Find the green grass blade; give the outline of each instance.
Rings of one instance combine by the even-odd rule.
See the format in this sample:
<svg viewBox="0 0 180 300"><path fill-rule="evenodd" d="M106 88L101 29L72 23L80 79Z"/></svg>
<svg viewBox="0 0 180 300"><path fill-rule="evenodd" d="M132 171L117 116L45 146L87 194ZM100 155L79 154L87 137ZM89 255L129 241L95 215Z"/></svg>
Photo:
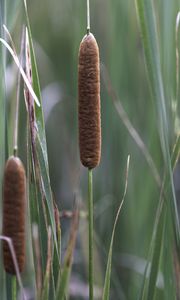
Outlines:
<svg viewBox="0 0 180 300"><path fill-rule="evenodd" d="M56 226L54 214L54 209L52 193L51 189L50 184L49 174L47 172L45 159L44 152L43 146L40 140L40 136L36 139L36 143L37 155L39 163L40 171L42 178L42 185L43 193L45 197L48 210L49 217L52 228L53 236L55 244L55 248L57 252L57 254L59 261L59 266L60 264L60 250L58 246L58 243L56 230Z"/></svg>
<svg viewBox="0 0 180 300"><path fill-rule="evenodd" d="M177 241L179 241L179 223L177 207L174 189L172 171L172 166L174 166L176 162L178 149L178 139L175 146L171 161L168 140L168 126L167 128L168 121L162 76L160 62L160 54L158 44L156 21L153 5L151 1L137 0L136 5L139 18L142 36L149 81L155 103L157 115L159 120L158 127L159 125L159 133L165 166L167 173L165 180L165 184L167 195L170 195L170 199L172 199L173 206L172 215L174 223L175 232ZM144 277L140 299L153 299L155 295L157 276L160 264L161 252L163 245L163 229L167 214L165 213L164 200L162 204L163 205L159 216L157 215L153 232L153 236L150 248L151 249L150 256L151 266L149 278L146 281L147 267ZM158 206L161 207L161 199ZM169 186L170 188L170 194L169 191Z"/></svg>
<svg viewBox="0 0 180 300"><path fill-rule="evenodd" d="M42 291L41 299L44 300L48 300L49 298L50 279L51 268L52 252L52 240L51 233L51 229L49 226L48 235L47 256L46 271L45 273L43 286Z"/></svg>
<svg viewBox="0 0 180 300"><path fill-rule="evenodd" d="M64 300L67 295L68 292L69 282L71 271L72 265L73 253L76 241L77 233L78 229L79 217L79 213L77 209L74 213L69 240L66 252L62 269L62 272L60 269L59 274L59 275L56 292L56 300Z"/></svg>
<svg viewBox="0 0 180 300"><path fill-rule="evenodd" d="M51 224L54 240L56 250L59 258L59 253L57 237L56 232L56 227L54 215L54 210L53 201L50 183L48 162L47 151L46 138L44 121L43 114L42 105L39 108L36 104L35 108L36 120L37 129L36 142L37 152L40 170L42 186L46 202L47 202L47 206ZM42 104L40 87L36 61L35 56L33 45L32 37L29 19L27 9L26 1L24 1L26 18L28 32L30 52L31 59L32 73L33 88L38 98Z"/></svg>
<svg viewBox="0 0 180 300"><path fill-rule="evenodd" d="M114 238L116 227L119 217L122 206L124 202L127 190L128 181L128 177L129 167L130 156L128 156L127 163L126 173L126 177L124 193L123 197L117 212L113 228L111 240L109 250L107 264L105 278L104 286L103 291L103 295L102 300L109 300L110 298L110 290L111 272L112 258L112 254Z"/></svg>
<svg viewBox="0 0 180 300"><path fill-rule="evenodd" d="M159 221L158 228L156 236L155 241L152 257L153 257L151 264L149 280L148 288L147 293L147 297L143 297L143 299L152 300L154 299L156 288L156 284L158 272L159 271L160 261L163 243L163 236L165 223L166 217L166 213L163 208Z"/></svg>
<svg viewBox="0 0 180 300"><path fill-rule="evenodd" d="M158 43L157 28L155 14L153 5L152 1L142 0L136 0L136 5L138 14L144 49L145 57L149 81L155 105L158 119L159 135L160 140L161 144L161 149L163 154L165 167L167 172L168 177L171 185L171 194L173 206L173 217L176 237L178 245L180 245L180 228L178 214L177 206L174 188L172 171L170 154L168 137L169 135L168 120L168 116L166 106L164 91L161 69L160 57L160 53Z"/></svg>
<svg viewBox="0 0 180 300"><path fill-rule="evenodd" d="M36 176L33 164L32 153L31 146L30 137L29 135L28 141L27 154L28 176L29 192L29 196L30 216L31 224L36 224L38 233L36 238L39 239L38 242L40 244L41 258L40 256L41 266L41 273L45 273L46 264L47 242L47 228L42 201L42 197L41 193L37 184ZM36 272L39 272L39 270L37 271L37 267L35 257L34 255L34 263L36 271ZM35 238L33 235L33 228L31 225L32 234L33 238L33 242L35 242ZM36 290L36 294L38 294L41 292L38 290ZM41 283L37 283L37 286L41 285Z"/></svg>
<svg viewBox="0 0 180 300"><path fill-rule="evenodd" d="M150 248L148 256L148 261L145 270L143 278L143 280L140 292L138 299L143 300L147 299L148 297L148 290L151 296L155 294L157 276L159 268L162 245L163 240L162 237L162 230L164 222L165 216L165 208L164 201L165 201L161 193L156 214L152 237L150 245ZM150 274L148 274L149 267L150 265ZM151 288L152 290L149 289Z"/></svg>
<svg viewBox="0 0 180 300"><path fill-rule="evenodd" d="M180 156L180 134L179 134L174 145L172 153L171 161L172 169L174 170L178 162L178 160Z"/></svg>

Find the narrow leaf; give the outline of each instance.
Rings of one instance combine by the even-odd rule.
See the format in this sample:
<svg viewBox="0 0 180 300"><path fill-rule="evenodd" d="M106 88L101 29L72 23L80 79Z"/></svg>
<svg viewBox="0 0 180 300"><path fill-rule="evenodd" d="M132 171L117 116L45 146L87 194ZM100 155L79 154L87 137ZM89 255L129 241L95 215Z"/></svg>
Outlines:
<svg viewBox="0 0 180 300"><path fill-rule="evenodd" d="M44 195L45 200L47 204L48 212L50 219L55 247L57 254L58 260L60 257L60 251L58 245L57 237L56 232L56 227L54 215L54 211L53 200L50 183L49 172L48 160L47 151L46 138L44 120L42 106L40 107L35 107L36 126L37 128L36 137L35 141L38 161L41 177L41 182L42 188ZM30 54L31 65L32 71L32 82L33 88L39 99L42 105L41 97L41 93L38 74L37 67L34 50L31 31L29 19L28 14L26 1L24 0L25 13L27 25ZM59 262L60 265L60 259Z"/></svg>
<svg viewBox="0 0 180 300"><path fill-rule="evenodd" d="M48 300L49 298L49 294L50 278L51 267L52 253L52 242L51 231L51 227L49 227L48 231L48 235L47 256L46 270L44 279L44 283L43 286L41 299L44 300Z"/></svg>
<svg viewBox="0 0 180 300"><path fill-rule="evenodd" d="M79 212L76 210L74 213L69 240L63 264L62 273L60 269L59 276L57 285L56 296L56 300L64 300L64 298L67 294L68 290L69 282L71 271L72 264L73 254L74 249L77 235L79 219Z"/></svg>
<svg viewBox="0 0 180 300"><path fill-rule="evenodd" d="M127 163L126 172L125 187L123 197L119 207L117 213L114 224L112 234L109 250L107 265L106 270L104 286L103 291L103 295L102 299L105 300L109 300L110 298L110 287L111 273L112 255L113 245L115 232L121 209L124 202L127 190L128 181L129 165L130 160L130 156L128 156Z"/></svg>

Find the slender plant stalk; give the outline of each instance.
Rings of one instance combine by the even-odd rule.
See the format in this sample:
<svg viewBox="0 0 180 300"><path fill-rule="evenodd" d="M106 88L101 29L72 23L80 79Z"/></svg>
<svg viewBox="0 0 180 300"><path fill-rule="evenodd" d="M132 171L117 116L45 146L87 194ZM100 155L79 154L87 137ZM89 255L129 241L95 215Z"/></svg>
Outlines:
<svg viewBox="0 0 180 300"><path fill-rule="evenodd" d="M17 287L16 276L13 276L12 281L12 300L16 300L17 298Z"/></svg>
<svg viewBox="0 0 180 300"><path fill-rule="evenodd" d="M92 169L88 169L88 203L89 221L89 299L92 300L93 300L93 178Z"/></svg>
<svg viewBox="0 0 180 300"><path fill-rule="evenodd" d="M89 0L87 0L87 34L91 33L90 32L90 7Z"/></svg>

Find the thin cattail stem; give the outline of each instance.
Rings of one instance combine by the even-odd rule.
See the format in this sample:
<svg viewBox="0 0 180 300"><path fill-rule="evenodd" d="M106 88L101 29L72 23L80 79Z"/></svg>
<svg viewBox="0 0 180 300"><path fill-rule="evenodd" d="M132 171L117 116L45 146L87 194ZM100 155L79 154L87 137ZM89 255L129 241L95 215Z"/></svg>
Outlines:
<svg viewBox="0 0 180 300"><path fill-rule="evenodd" d="M18 129L19 113L19 109L20 91L20 81L21 77L20 70L18 74L17 91L16 99L15 112L15 118L14 131L14 135L13 150L14 156L17 156L18 152ZM23 28L21 42L21 49L20 53L21 59L21 64L22 66L22 61L24 46L24 26Z"/></svg>
<svg viewBox="0 0 180 300"><path fill-rule="evenodd" d="M87 34L91 33L90 32L90 7L89 0L87 0Z"/></svg>
<svg viewBox="0 0 180 300"><path fill-rule="evenodd" d="M94 275L93 260L94 262L93 255L93 178L92 169L88 169L88 203L89 221L89 299L92 300L93 300L93 281Z"/></svg>

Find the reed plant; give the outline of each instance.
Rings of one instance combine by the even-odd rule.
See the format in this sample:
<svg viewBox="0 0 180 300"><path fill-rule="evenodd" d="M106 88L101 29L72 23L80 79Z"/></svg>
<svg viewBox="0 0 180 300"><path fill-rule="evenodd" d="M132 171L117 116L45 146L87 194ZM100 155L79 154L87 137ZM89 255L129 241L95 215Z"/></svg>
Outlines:
<svg viewBox="0 0 180 300"><path fill-rule="evenodd" d="M180 292L179 277L179 249L180 245L179 210L179 153L180 149L179 126L179 0L164 0L104 1L42 1L38 1L2 0L0 4L0 183L1 190L0 213L2 222L0 236L0 300L29 299L133 299L151 299L160 300L179 299ZM86 29L87 23L87 32L79 46ZM90 24L90 7L91 11L91 29Z"/></svg>

